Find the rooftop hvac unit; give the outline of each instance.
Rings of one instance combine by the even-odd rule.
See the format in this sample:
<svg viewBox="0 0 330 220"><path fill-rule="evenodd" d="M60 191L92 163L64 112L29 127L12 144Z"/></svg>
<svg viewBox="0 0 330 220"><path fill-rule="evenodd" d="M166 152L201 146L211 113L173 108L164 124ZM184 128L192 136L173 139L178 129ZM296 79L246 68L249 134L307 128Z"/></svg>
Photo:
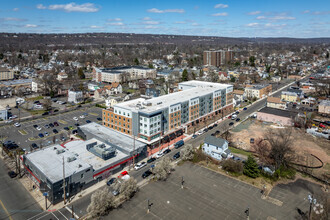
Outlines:
<svg viewBox="0 0 330 220"><path fill-rule="evenodd" d="M71 162L77 159L75 158L77 157L71 156L73 157L68 157L67 160L67 162Z"/></svg>
<svg viewBox="0 0 330 220"><path fill-rule="evenodd" d="M58 149L57 151L56 149L56 154L60 154L65 152L65 150L63 149Z"/></svg>

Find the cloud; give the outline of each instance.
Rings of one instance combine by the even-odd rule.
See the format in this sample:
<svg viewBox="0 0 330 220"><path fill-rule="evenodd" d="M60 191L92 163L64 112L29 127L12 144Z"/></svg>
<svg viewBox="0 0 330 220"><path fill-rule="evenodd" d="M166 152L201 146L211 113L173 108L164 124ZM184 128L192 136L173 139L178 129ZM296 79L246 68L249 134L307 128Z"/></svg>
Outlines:
<svg viewBox="0 0 330 220"><path fill-rule="evenodd" d="M310 10L306 10L301 13L306 14L310 13Z"/></svg>
<svg viewBox="0 0 330 220"><path fill-rule="evenodd" d="M258 20L270 20L274 21L283 20L293 20L297 19L295 17L287 16L279 16L281 15L277 16L270 17L264 16L259 16L255 18Z"/></svg>
<svg viewBox="0 0 330 220"><path fill-rule="evenodd" d="M184 21L178 21L174 22L174 24L186 24L188 22Z"/></svg>
<svg viewBox="0 0 330 220"><path fill-rule="evenodd" d="M158 26L148 25L149 26L145 26L144 29L158 29L159 27Z"/></svg>
<svg viewBox="0 0 330 220"><path fill-rule="evenodd" d="M151 20L142 22L143 24L152 25L156 25L161 23L158 21L152 21Z"/></svg>
<svg viewBox="0 0 330 220"><path fill-rule="evenodd" d="M261 11L252 11L254 12L249 12L248 15L257 15L261 13Z"/></svg>
<svg viewBox="0 0 330 220"><path fill-rule="evenodd" d="M248 23L250 24L246 24L245 26L250 27L254 27L259 26L259 23Z"/></svg>
<svg viewBox="0 0 330 220"><path fill-rule="evenodd" d="M112 19L108 19L107 21L122 21L122 19L120 18L116 18Z"/></svg>
<svg viewBox="0 0 330 220"><path fill-rule="evenodd" d="M329 15L330 13L330 11L315 11L311 13L314 15Z"/></svg>
<svg viewBox="0 0 330 220"><path fill-rule="evenodd" d="M58 4L50 5L47 7L42 4L38 4L36 7L37 9L41 9L58 10L62 10L68 12L84 12L88 13L91 12L95 12L99 11L99 8L94 5L96 4L91 3L77 4L73 2L72 3L64 4Z"/></svg>
<svg viewBox="0 0 330 220"><path fill-rule="evenodd" d="M32 24L27 24L23 27L29 28L33 28L38 27L38 25Z"/></svg>
<svg viewBox="0 0 330 220"><path fill-rule="evenodd" d="M170 9L160 10L156 8L151 8L153 9L148 9L147 12L154 13L183 13L186 11L183 9Z"/></svg>
<svg viewBox="0 0 330 220"><path fill-rule="evenodd" d="M150 20L153 20L149 17L145 17L141 19L146 21Z"/></svg>
<svg viewBox="0 0 330 220"><path fill-rule="evenodd" d="M29 19L25 19L13 17L6 17L4 18L0 18L0 21L12 21L21 22L26 21Z"/></svg>
<svg viewBox="0 0 330 220"><path fill-rule="evenodd" d="M102 29L104 27L101 26L91 25L90 28L95 29Z"/></svg>
<svg viewBox="0 0 330 220"><path fill-rule="evenodd" d="M225 4L218 4L213 7L215 8L228 8L229 6Z"/></svg>
<svg viewBox="0 0 330 220"><path fill-rule="evenodd" d="M197 23L193 23L190 25L195 26L199 26L201 25Z"/></svg>
<svg viewBox="0 0 330 220"><path fill-rule="evenodd" d="M19 11L19 8L13 8L13 11Z"/></svg>
<svg viewBox="0 0 330 220"><path fill-rule="evenodd" d="M228 16L228 13L227 12L224 12L220 13L212 14L212 16L217 16L215 17L222 16Z"/></svg>
<svg viewBox="0 0 330 220"><path fill-rule="evenodd" d="M125 24L121 22L110 22L112 23L107 23L107 25L114 26L124 26Z"/></svg>

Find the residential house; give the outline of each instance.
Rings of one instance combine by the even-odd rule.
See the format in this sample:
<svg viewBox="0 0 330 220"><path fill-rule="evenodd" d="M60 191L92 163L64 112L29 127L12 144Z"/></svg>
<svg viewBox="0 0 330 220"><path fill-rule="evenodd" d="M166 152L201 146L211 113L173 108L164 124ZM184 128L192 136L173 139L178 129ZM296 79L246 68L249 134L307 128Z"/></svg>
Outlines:
<svg viewBox="0 0 330 220"><path fill-rule="evenodd" d="M14 74L12 70L8 70L8 69L4 67L0 67L0 81L3 80L10 80L14 79Z"/></svg>
<svg viewBox="0 0 330 220"><path fill-rule="evenodd" d="M95 90L94 95L94 97L99 99L105 97L111 96L112 95L121 94L122 92L122 86L118 83L112 83L111 85L107 85L102 88Z"/></svg>
<svg viewBox="0 0 330 220"><path fill-rule="evenodd" d="M225 81L230 79L228 73L224 72L219 72L219 80L221 81Z"/></svg>
<svg viewBox="0 0 330 220"><path fill-rule="evenodd" d="M275 108L265 107L258 112L257 113L257 119L262 121L275 123L284 126L292 126L294 122L294 120L297 116L297 113L290 111Z"/></svg>
<svg viewBox="0 0 330 220"><path fill-rule="evenodd" d="M60 72L57 76L57 80L60 81L66 80L68 77L68 75L64 72Z"/></svg>
<svg viewBox="0 0 330 220"><path fill-rule="evenodd" d="M117 104L121 102L122 102L123 98L121 97L114 97L110 96L105 99L105 104L107 108L113 107Z"/></svg>
<svg viewBox="0 0 330 220"><path fill-rule="evenodd" d="M298 96L296 93L287 91L282 91L281 96L281 100L288 102L297 102L299 97Z"/></svg>
<svg viewBox="0 0 330 220"><path fill-rule="evenodd" d="M83 92L82 91L78 91L70 90L68 92L68 102L74 103L78 103L83 102L84 98L83 96Z"/></svg>
<svg viewBox="0 0 330 220"><path fill-rule="evenodd" d="M8 118L8 112L7 108L1 105L0 106L0 119L5 120L9 119Z"/></svg>
<svg viewBox="0 0 330 220"><path fill-rule="evenodd" d="M268 95L272 90L272 85L270 84L267 84L263 85L246 85L245 92L247 97L250 98L254 98L252 97L258 98L256 99L262 98Z"/></svg>
<svg viewBox="0 0 330 220"><path fill-rule="evenodd" d="M228 158L232 156L228 147L228 143L225 139L214 137L216 136L207 136L204 141L204 144L202 148L204 153L213 158L217 160L220 160Z"/></svg>
<svg viewBox="0 0 330 220"><path fill-rule="evenodd" d="M268 97L267 100L267 107L281 109L285 109L286 107L286 102L281 101L281 98L279 97Z"/></svg>
<svg viewBox="0 0 330 220"><path fill-rule="evenodd" d="M242 90L235 90L233 91L234 97L234 99L238 102L244 102L245 98L246 100L246 95L244 91Z"/></svg>
<svg viewBox="0 0 330 220"><path fill-rule="evenodd" d="M319 105L318 112L321 114L330 115L330 100L324 100L322 101L321 101Z"/></svg>
<svg viewBox="0 0 330 220"><path fill-rule="evenodd" d="M279 76L274 76L271 78L273 82L280 82L281 81L281 77Z"/></svg>

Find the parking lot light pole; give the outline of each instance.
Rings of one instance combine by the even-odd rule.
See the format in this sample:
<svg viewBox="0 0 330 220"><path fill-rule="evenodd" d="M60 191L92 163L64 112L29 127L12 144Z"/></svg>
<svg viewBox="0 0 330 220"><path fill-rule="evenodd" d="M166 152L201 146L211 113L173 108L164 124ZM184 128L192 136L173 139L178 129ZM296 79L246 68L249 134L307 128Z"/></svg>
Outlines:
<svg viewBox="0 0 330 220"><path fill-rule="evenodd" d="M181 186L182 190L184 187L184 181L185 183L184 178L182 175Z"/></svg>
<svg viewBox="0 0 330 220"><path fill-rule="evenodd" d="M246 213L247 220L249 220L249 207L247 207L246 211L245 209L245 215Z"/></svg>
<svg viewBox="0 0 330 220"><path fill-rule="evenodd" d="M147 213L149 213L152 205L154 204L149 202L151 201L148 199L147 202Z"/></svg>

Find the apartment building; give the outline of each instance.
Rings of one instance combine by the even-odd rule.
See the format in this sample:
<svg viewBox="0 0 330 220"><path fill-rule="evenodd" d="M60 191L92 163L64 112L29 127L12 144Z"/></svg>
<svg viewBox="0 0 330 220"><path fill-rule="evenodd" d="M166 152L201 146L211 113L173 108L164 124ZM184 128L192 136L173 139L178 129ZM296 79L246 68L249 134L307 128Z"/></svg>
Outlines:
<svg viewBox="0 0 330 220"><path fill-rule="evenodd" d="M258 98L256 99L262 98L268 95L272 90L272 86L271 84L268 84L264 85L246 85L245 92L246 96L249 98L254 98L252 97Z"/></svg>
<svg viewBox="0 0 330 220"><path fill-rule="evenodd" d="M286 102L283 102L280 97L268 97L267 100L267 107L275 108L280 109L285 109L286 107Z"/></svg>
<svg viewBox="0 0 330 220"><path fill-rule="evenodd" d="M203 53L203 57L204 65L213 66L219 67L220 66L232 61L234 57L234 55L233 51L218 50L216 51L204 51Z"/></svg>
<svg viewBox="0 0 330 220"><path fill-rule="evenodd" d="M225 84L197 81L181 82L178 86L179 92L173 93L158 97L149 99L140 98L120 103L109 109L104 109L102 113L103 125L128 135L135 136L140 140L151 145L160 140L163 135L167 135L177 131L185 129L195 123L199 123L204 117L211 117L224 111L228 114L233 111L233 86Z"/></svg>
<svg viewBox="0 0 330 220"><path fill-rule="evenodd" d="M125 77L125 80L133 80L149 78L156 78L156 70L140 66L120 66L122 67L106 68L102 69L94 68L93 71L93 81L100 82L107 82L111 83L116 82L121 82Z"/></svg>
<svg viewBox="0 0 330 220"><path fill-rule="evenodd" d="M9 70L8 69L4 67L0 67L0 80L10 80L14 79L14 75L13 71Z"/></svg>
<svg viewBox="0 0 330 220"><path fill-rule="evenodd" d="M293 92L287 91L282 91L281 96L281 100L288 102L297 102L299 98L298 94Z"/></svg>

